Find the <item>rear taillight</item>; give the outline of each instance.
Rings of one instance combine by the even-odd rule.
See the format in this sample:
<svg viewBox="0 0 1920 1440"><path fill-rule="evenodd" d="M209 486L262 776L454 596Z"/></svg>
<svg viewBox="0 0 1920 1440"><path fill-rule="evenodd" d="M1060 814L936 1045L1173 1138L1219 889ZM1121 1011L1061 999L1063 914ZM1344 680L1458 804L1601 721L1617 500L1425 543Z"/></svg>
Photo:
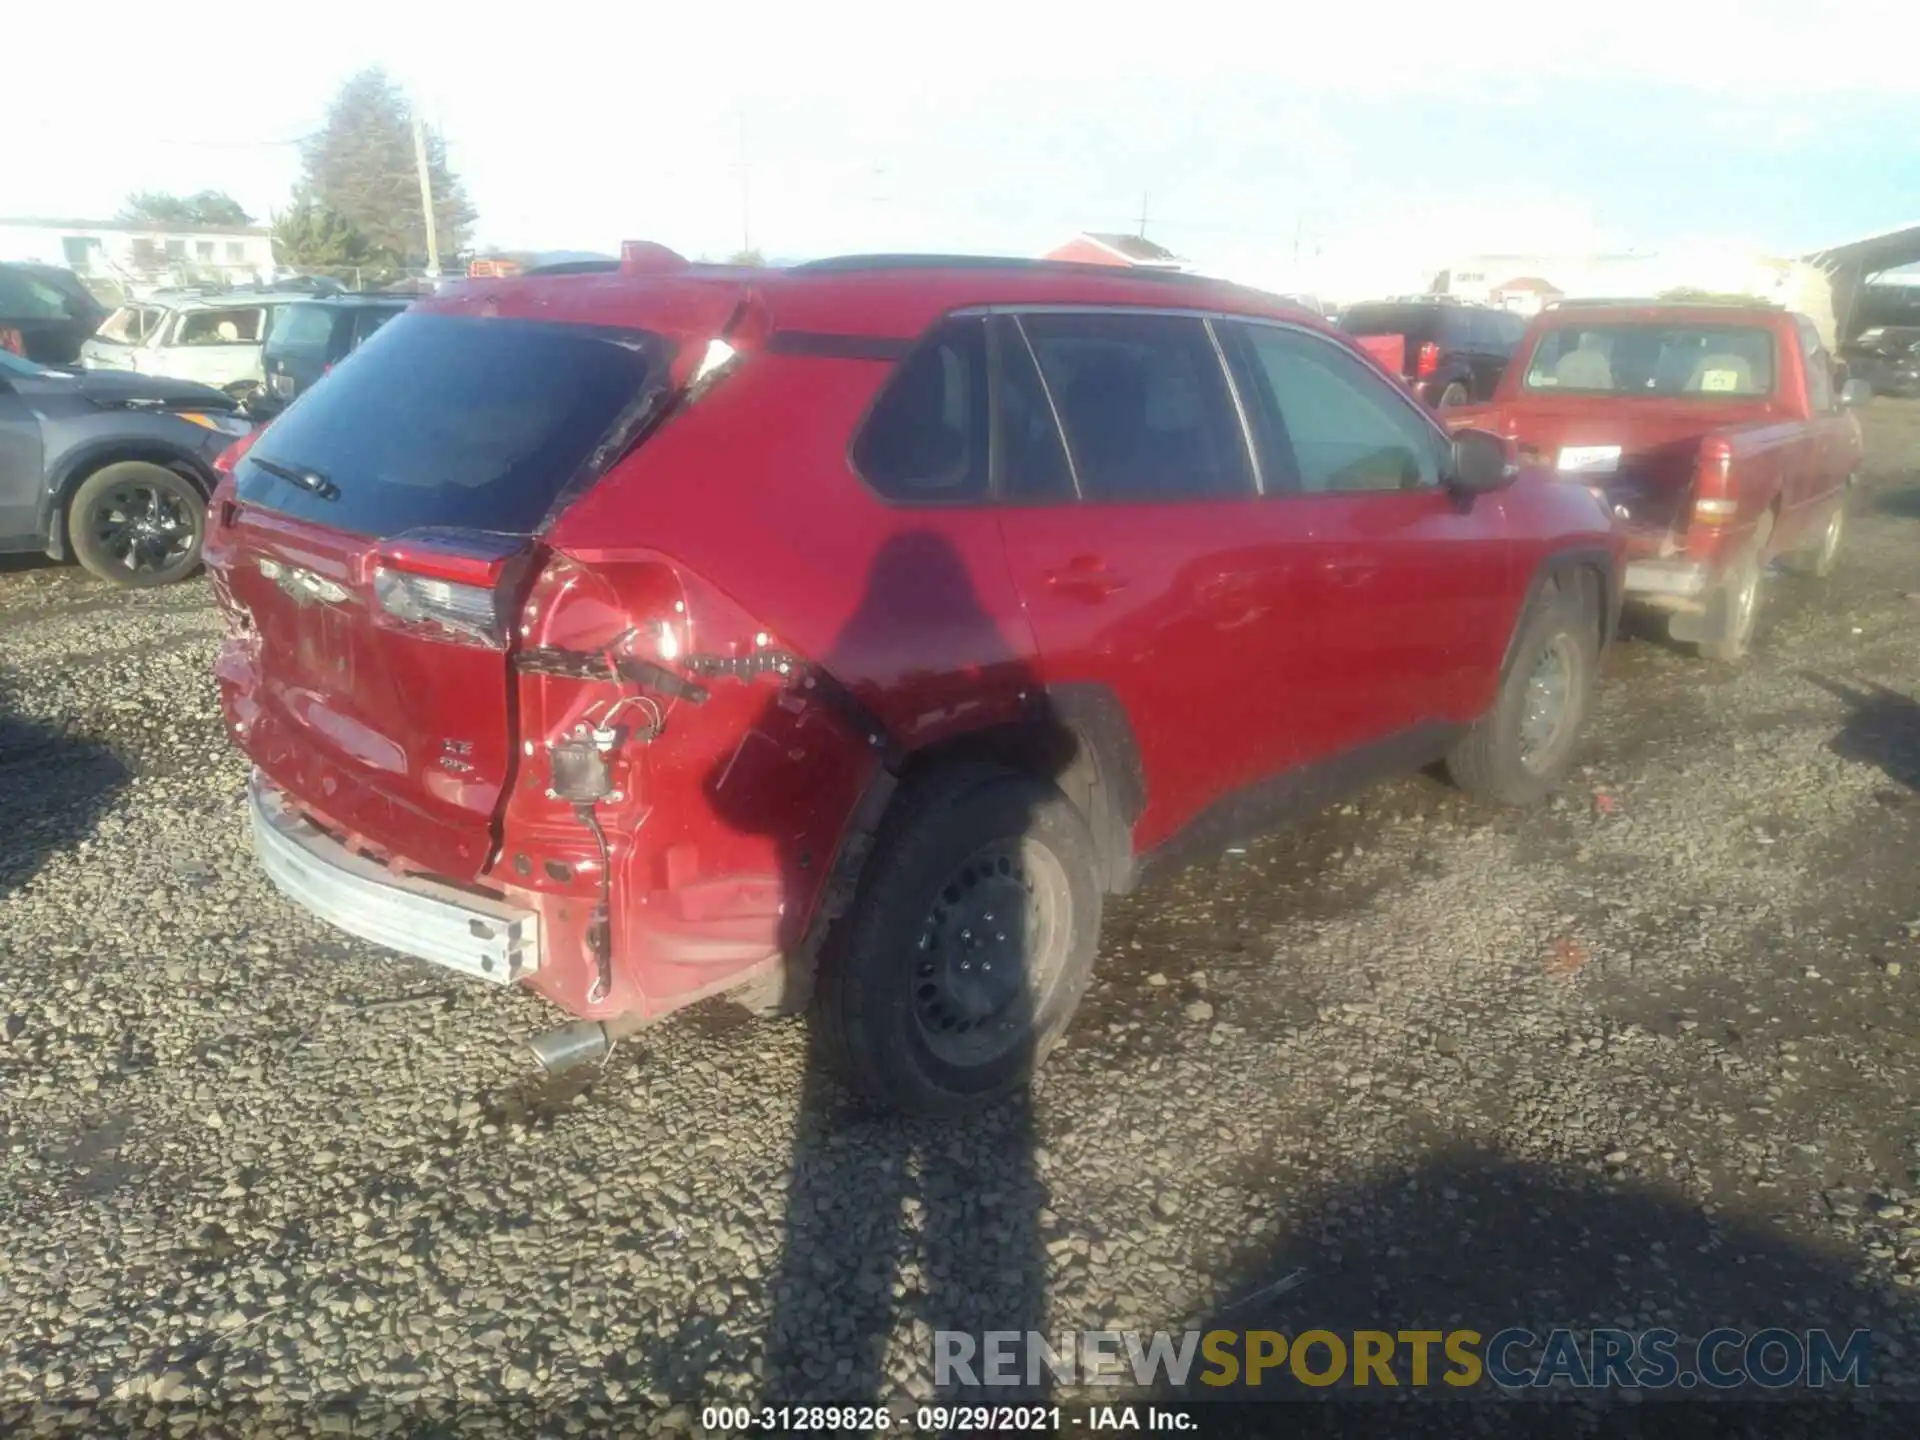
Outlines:
<svg viewBox="0 0 1920 1440"><path fill-rule="evenodd" d="M367 578L376 604L376 618L385 626L409 630L426 638L506 650L510 640L518 582L524 570L530 543L522 536L435 528L411 531L381 542L370 558Z"/></svg>
<svg viewBox="0 0 1920 1440"><path fill-rule="evenodd" d="M1738 503L1733 493L1731 474L1733 455L1731 442L1723 436L1709 436L1701 442L1696 469L1692 517L1695 522L1704 525L1723 525L1732 523L1737 517Z"/></svg>
<svg viewBox="0 0 1920 1440"><path fill-rule="evenodd" d="M1416 366L1417 378L1424 379L1431 377L1439 367L1440 349L1436 343L1430 341L1422 343L1417 353Z"/></svg>
<svg viewBox="0 0 1920 1440"><path fill-rule="evenodd" d="M214 470L223 477L232 475L239 462L257 441L264 427L257 427L233 441L214 461Z"/></svg>

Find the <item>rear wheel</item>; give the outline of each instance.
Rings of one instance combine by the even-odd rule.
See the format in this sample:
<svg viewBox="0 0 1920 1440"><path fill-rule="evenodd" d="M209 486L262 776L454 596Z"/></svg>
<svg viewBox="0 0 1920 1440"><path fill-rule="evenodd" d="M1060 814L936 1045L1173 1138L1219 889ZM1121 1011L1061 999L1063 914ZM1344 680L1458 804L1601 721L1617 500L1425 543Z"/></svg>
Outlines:
<svg viewBox="0 0 1920 1440"><path fill-rule="evenodd" d="M187 479L161 466L141 461L123 461L106 466L86 479L75 493L68 512L69 534L76 557L95 576L124 588L150 588L183 579L199 565L205 521L205 500Z"/></svg>
<svg viewBox="0 0 1920 1440"><path fill-rule="evenodd" d="M1697 644L1702 657L1727 663L1738 663L1750 653L1763 597L1764 556L1773 521L1768 515L1749 544L1729 563L1716 589L1708 596L1705 635Z"/></svg>
<svg viewBox="0 0 1920 1440"><path fill-rule="evenodd" d="M903 793L882 829L855 905L827 938L815 998L815 1020L828 1059L856 1089L908 1113L952 1116L981 1107L1024 1085L1064 1030L1086 988L1097 943L1101 902L1086 823L1057 789L1028 775L966 766L926 776Z"/></svg>
<svg viewBox="0 0 1920 1440"><path fill-rule="evenodd" d="M1470 397L1467 388L1461 383L1456 381L1448 384L1443 391L1437 403L1437 408L1445 410L1468 404Z"/></svg>
<svg viewBox="0 0 1920 1440"><path fill-rule="evenodd" d="M1598 663L1599 619L1583 588L1563 581L1555 593L1538 601L1522 623L1495 705L1445 757L1449 774L1464 791L1508 804L1530 804L1540 799L1565 776L1591 703Z"/></svg>
<svg viewBox="0 0 1920 1440"><path fill-rule="evenodd" d="M1845 505L1844 498L1836 503L1827 520L1812 543L1801 552L1793 557L1792 568L1799 573L1821 579L1830 578L1837 568L1839 550L1844 536L1845 524Z"/></svg>

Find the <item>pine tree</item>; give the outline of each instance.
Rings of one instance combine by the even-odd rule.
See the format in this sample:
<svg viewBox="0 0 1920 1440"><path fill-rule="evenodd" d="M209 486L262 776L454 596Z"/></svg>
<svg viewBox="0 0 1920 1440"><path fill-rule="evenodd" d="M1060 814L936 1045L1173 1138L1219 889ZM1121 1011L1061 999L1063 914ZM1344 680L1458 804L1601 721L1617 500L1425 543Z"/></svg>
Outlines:
<svg viewBox="0 0 1920 1440"><path fill-rule="evenodd" d="M347 79L333 101L322 129L303 147L304 189L316 203L343 220L362 237L371 254L397 265L422 265L427 253L412 130L413 110L402 91L376 66ZM428 168L434 197L436 238L441 255L450 256L461 250L475 214L446 160L443 141L429 129L427 137Z"/></svg>
<svg viewBox="0 0 1920 1440"><path fill-rule="evenodd" d="M366 265L371 257L367 242L350 221L324 204L305 188L297 189L290 209L274 217L273 242L279 263L304 269L346 269Z"/></svg>

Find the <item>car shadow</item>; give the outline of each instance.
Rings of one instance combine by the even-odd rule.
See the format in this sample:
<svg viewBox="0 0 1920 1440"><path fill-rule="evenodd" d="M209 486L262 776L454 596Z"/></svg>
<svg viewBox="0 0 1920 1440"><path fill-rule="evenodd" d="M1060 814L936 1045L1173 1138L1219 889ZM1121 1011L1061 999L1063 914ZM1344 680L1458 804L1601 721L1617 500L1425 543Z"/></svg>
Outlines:
<svg viewBox="0 0 1920 1440"><path fill-rule="evenodd" d="M6 817L4 833L0 833L0 900L27 883L48 859L88 833L131 777L127 767L109 747L18 714L4 682L0 682L0 814Z"/></svg>
<svg viewBox="0 0 1920 1440"><path fill-rule="evenodd" d="M1920 790L1920 703L1910 696L1870 681L1850 683L1811 672L1803 672L1804 678L1841 700L1849 708L1845 720L1829 747L1834 754L1846 760L1878 767L1888 778L1910 790Z"/></svg>
<svg viewBox="0 0 1920 1440"><path fill-rule="evenodd" d="M1679 1370L1662 1388L1613 1385L1611 1400L1634 1388L1649 1402L1687 1398L1820 1400L1826 1420L1805 1434L1912 1433L1903 1417L1842 1411L1832 1402L1888 1393L1834 1384L1822 1394L1786 1384L1770 1391L1749 1380L1723 1390L1678 1378L1692 1367L1689 1343L1723 1326L1751 1334L1776 1327L1799 1335L1825 1329L1841 1351L1858 1330L1866 1330L1866 1383L1913 1371L1907 1349L1920 1306L1888 1285L1865 1284L1847 1258L1823 1255L1767 1226L1733 1219L1604 1167L1547 1166L1465 1146L1328 1190L1280 1214L1281 1240L1245 1248L1225 1267L1225 1301L1204 1315L1169 1320L1169 1330L1269 1331L1292 1338L1325 1331L1346 1346L1347 1365L1330 1384L1303 1383L1288 1353L1250 1385L1244 1367L1222 1384L1223 1369L1197 1357L1183 1384L1159 1377L1162 1398L1330 1401L1338 1411L1371 1401L1476 1401L1467 1430L1534 1434L1542 1414L1535 1406L1485 1403L1499 1398L1568 1401L1568 1385L1531 1385L1549 1333L1562 1326L1580 1334L1581 1364L1566 1372L1573 1380L1594 1369L1586 1332L1603 1328L1675 1331ZM1391 1334L1393 1383L1353 1384L1355 1331ZM1395 1434L1456 1433L1462 1405L1437 1403L1424 1423L1402 1405ZM1870 1219L1888 1199L1861 1192L1833 1203L1850 1223L1897 1234L1898 1226ZM1250 1426L1208 1425L1206 1434L1265 1434L1288 1409L1221 1410ZM1439 1337L1465 1330L1477 1331L1483 1372L1475 1380ZM1417 1384L1405 1331L1434 1331L1427 1384ZM1308 1376L1326 1374L1335 1353L1317 1338L1302 1361ZM1691 1407L1686 1433L1721 1433ZM1504 1343L1507 1330L1530 1331L1537 1342ZM1714 1357L1731 1368L1743 1354L1737 1346Z"/></svg>
<svg viewBox="0 0 1920 1440"><path fill-rule="evenodd" d="M1873 493L1873 508L1876 513L1901 518L1920 519L1920 486L1877 486Z"/></svg>
<svg viewBox="0 0 1920 1440"><path fill-rule="evenodd" d="M834 723L865 727L886 772L902 772L844 915L821 932L810 918L819 862L795 837L791 790L777 773L741 775L738 753L707 779L711 803L733 829L774 839L784 892L800 901L783 907L782 952L802 956L818 941L818 966L789 978L789 1001L809 999L807 1065L791 1149L779 1256L772 1273L759 1379L765 1404L911 1405L933 1396L924 1383L934 1330L1039 1329L1043 1317L1045 1258L1039 1229L1047 1193L1035 1166L1035 1124L1030 1093L1022 1086L981 1112L945 1119L911 1118L846 1088L834 1062L848 1048L836 1038L863 1007L890 1009L910 1048L937 1056L964 1053L979 1010L998 1003L1019 1030L1027 1017L1026 909L990 899L1009 896L1004 871L959 855L928 864L929 911L900 949L900 987L837 988L815 979L830 966L852 967L863 914L874 913L876 874L896 853L921 854L928 828L907 829L898 820L935 796L938 771L904 766L883 716L967 717L987 694L1022 697L1040 718L1042 687L999 636L960 553L940 534L911 531L885 540L871 562L860 603L805 680L775 690L754 728L762 758L805 755L804 726L820 722L819 706L794 701L833 690ZM966 915L990 922L1003 964L987 990L980 954L968 959ZM971 653L974 665L948 674L925 668L929 645ZM975 1401L1038 1398L1014 1386L969 1395ZM1010 825L1024 837L1037 822L1019 801ZM1007 1054L1016 1069L1035 1063L1021 1040ZM869 954L877 936L909 934L898 926L865 936ZM961 762L993 776L990 759ZM1064 739L1045 750L1065 762Z"/></svg>

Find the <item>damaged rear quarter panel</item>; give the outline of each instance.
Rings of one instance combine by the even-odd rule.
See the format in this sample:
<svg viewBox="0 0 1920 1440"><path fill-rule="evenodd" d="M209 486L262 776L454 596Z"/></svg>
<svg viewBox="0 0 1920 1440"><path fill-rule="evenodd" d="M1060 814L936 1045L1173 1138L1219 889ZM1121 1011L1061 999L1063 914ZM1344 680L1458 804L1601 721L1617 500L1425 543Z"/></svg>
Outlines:
<svg viewBox="0 0 1920 1440"><path fill-rule="evenodd" d="M848 823L886 765L918 749L1019 716L1032 690L1032 639L1017 604L991 507L895 507L878 500L849 469L847 445L890 366L882 361L757 353L668 423L559 520L553 546L599 573L614 573L632 552L608 542L631 539L669 561L685 583L693 655L723 658L761 650L793 657L788 673L679 670L705 687L704 703L672 702L660 735L644 747L638 806L615 834L614 956L649 1011L663 1010L808 953L836 857L852 841Z"/></svg>

